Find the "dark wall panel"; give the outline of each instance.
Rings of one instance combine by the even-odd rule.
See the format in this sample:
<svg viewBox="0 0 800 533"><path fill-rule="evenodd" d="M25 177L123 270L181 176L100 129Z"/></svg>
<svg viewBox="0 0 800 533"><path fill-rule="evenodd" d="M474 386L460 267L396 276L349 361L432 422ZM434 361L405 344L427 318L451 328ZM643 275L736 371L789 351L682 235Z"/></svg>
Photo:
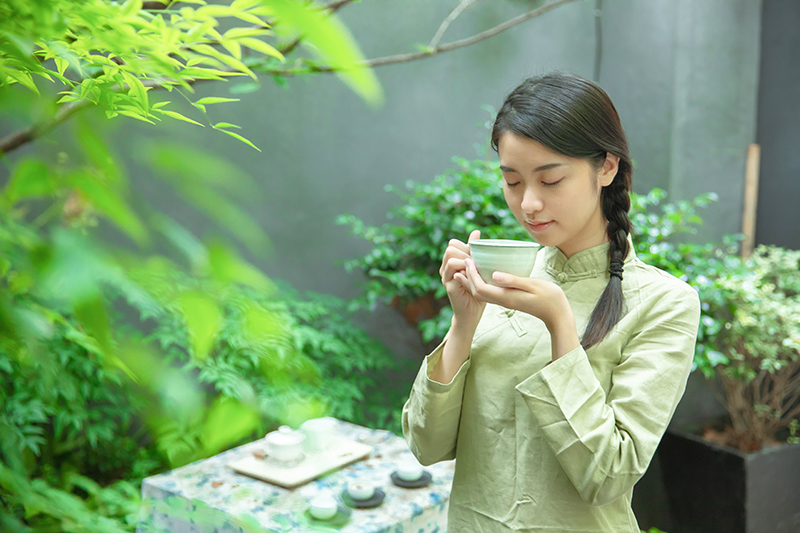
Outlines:
<svg viewBox="0 0 800 533"><path fill-rule="evenodd" d="M757 125L757 141L761 146L761 158L758 205L755 237L758 244L772 244L800 250L800 30L800 3L796 0L764 0L762 15L761 62Z"/></svg>

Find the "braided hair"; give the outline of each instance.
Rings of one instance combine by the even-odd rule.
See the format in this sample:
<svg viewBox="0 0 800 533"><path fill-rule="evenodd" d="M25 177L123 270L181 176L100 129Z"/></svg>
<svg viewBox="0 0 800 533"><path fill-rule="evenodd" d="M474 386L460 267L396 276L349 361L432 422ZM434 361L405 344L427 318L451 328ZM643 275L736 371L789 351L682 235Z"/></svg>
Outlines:
<svg viewBox="0 0 800 533"><path fill-rule="evenodd" d="M495 120L491 140L492 146L497 152L500 135L510 132L529 138L550 149L569 157L587 159L595 170L601 169L609 153L619 157L618 171L612 183L602 188L601 197L602 212L606 220L609 240L609 281L591 315L581 341L582 346L586 349L602 341L621 318L624 303L622 285L624 260L629 251L628 235L631 230L631 222L628 216L632 183L632 164L626 137L618 114L608 95L593 82L568 73L552 73L544 76L528 78L508 95Z"/></svg>

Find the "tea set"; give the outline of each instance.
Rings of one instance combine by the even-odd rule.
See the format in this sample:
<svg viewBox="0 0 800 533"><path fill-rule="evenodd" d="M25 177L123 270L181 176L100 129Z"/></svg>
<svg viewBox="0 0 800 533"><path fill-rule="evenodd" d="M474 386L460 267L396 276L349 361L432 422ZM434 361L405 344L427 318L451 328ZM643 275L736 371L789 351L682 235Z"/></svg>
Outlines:
<svg viewBox="0 0 800 533"><path fill-rule="evenodd" d="M267 447L263 460L273 465L284 468L290 468L300 465L310 453L324 451L333 434L337 420L329 417L306 420L297 431L283 425L266 436L265 440ZM382 489L363 482L353 481L341 493L338 499L331 495L323 494L311 499L306 513L310 519L335 526L342 525L349 519L353 509L363 509L377 507L384 501L386 494ZM431 482L432 477L417 461L409 461L399 465L390 477L394 485L404 488L420 488L426 486Z"/></svg>

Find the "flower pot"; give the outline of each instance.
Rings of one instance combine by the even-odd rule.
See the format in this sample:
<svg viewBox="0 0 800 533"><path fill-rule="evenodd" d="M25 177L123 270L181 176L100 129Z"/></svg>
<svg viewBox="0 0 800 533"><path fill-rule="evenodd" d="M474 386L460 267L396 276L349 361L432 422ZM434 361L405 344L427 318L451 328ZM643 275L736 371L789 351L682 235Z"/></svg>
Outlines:
<svg viewBox="0 0 800 533"><path fill-rule="evenodd" d="M668 429L657 451L662 469L664 487L672 521L671 533L800 533L800 444L786 444L765 448L756 452L745 453L736 449L706 441L699 436L684 430Z"/></svg>

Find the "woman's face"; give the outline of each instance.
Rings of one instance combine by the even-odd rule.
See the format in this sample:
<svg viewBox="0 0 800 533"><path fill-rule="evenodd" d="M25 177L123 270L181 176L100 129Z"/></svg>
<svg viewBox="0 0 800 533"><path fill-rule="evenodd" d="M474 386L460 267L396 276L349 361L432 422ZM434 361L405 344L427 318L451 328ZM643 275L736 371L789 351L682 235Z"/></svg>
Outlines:
<svg viewBox="0 0 800 533"><path fill-rule="evenodd" d="M517 220L539 244L546 246L557 246L568 258L576 253L608 241L606 223L601 206L601 189L612 182L617 172L619 158L611 154L607 155L604 166L596 171L588 160L572 158L552 151L535 141L511 132L506 132L498 139L498 151L503 178L503 189L506 202Z"/></svg>

